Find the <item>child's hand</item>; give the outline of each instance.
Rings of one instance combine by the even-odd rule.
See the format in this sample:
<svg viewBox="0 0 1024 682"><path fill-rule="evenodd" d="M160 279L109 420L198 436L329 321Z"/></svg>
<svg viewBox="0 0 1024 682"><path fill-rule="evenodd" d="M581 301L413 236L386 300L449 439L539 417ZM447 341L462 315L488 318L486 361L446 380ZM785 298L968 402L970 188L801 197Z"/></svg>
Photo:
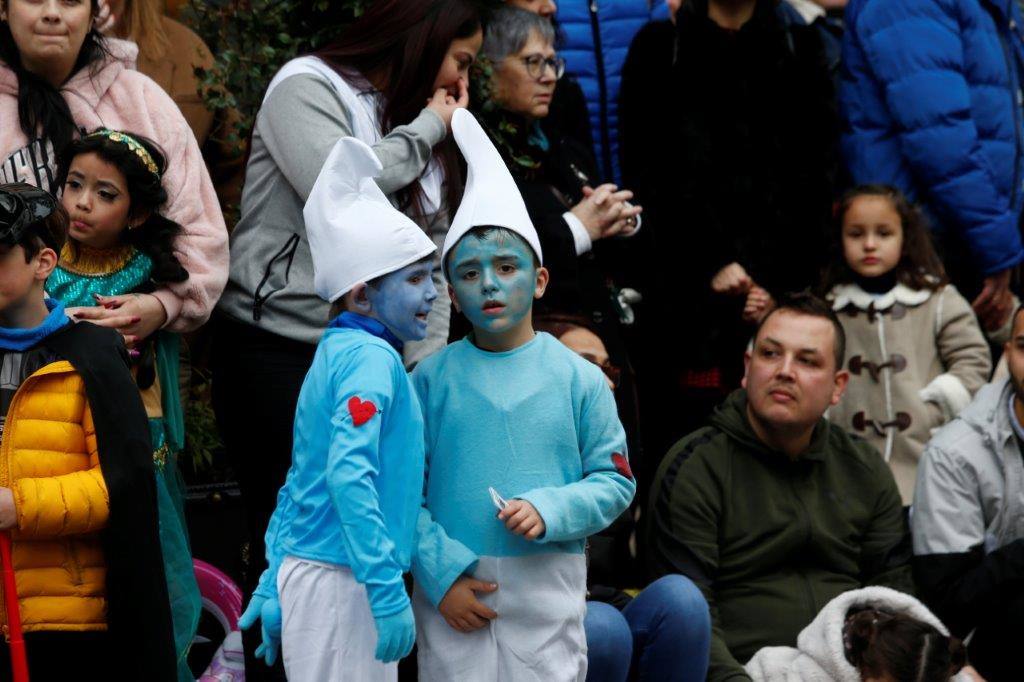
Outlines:
<svg viewBox="0 0 1024 682"><path fill-rule="evenodd" d="M0 487L0 530L5 530L17 526L17 514L13 494L10 488Z"/></svg>
<svg viewBox="0 0 1024 682"><path fill-rule="evenodd" d="M445 619L449 626L458 631L466 633L479 629L485 626L489 620L497 617L497 613L480 602L476 597L476 592L491 593L498 588L497 584L483 582L463 575L449 589L438 606L439 611Z"/></svg>
<svg viewBox="0 0 1024 682"><path fill-rule="evenodd" d="M281 640L282 615L279 601L275 598L267 598L255 594L250 601L245 611L238 620L238 625L241 630L246 630L253 626L257 620L261 620L262 641L255 653L255 657L263 659L268 666L273 666L277 658Z"/></svg>
<svg viewBox="0 0 1024 682"><path fill-rule="evenodd" d="M974 682L986 682L984 678L971 666L965 666L960 672L966 675Z"/></svg>
<svg viewBox="0 0 1024 682"><path fill-rule="evenodd" d="M744 321L755 324L759 324L764 317L776 306L773 297L765 290L754 283L747 295L744 309L742 315Z"/></svg>
<svg viewBox="0 0 1024 682"><path fill-rule="evenodd" d="M499 512L498 518L505 523L507 529L514 534L523 536L528 540L534 540L543 535L546 530L544 521L533 505L524 500L512 499L504 509Z"/></svg>
<svg viewBox="0 0 1024 682"><path fill-rule="evenodd" d="M406 606L403 610L391 615L374 619L378 635L378 640L375 652L375 658L384 663L390 663L399 661L411 652L416 638L416 632L413 612L411 606Z"/></svg>
<svg viewBox="0 0 1024 682"><path fill-rule="evenodd" d="M736 261L725 266L715 274L711 282L711 288L715 293L729 295L742 295L748 293L754 282L744 268Z"/></svg>

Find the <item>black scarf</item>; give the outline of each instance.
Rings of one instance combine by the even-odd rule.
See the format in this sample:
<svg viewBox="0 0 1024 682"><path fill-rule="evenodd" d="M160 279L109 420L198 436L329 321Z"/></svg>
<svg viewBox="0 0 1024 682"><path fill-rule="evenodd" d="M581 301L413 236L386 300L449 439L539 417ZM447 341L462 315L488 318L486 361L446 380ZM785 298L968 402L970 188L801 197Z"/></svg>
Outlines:
<svg viewBox="0 0 1024 682"><path fill-rule="evenodd" d="M147 417L137 388L128 369L127 355L120 335L114 331L87 323L70 324L41 343L72 364L82 378L95 426L100 464L110 500L109 524L102 534L106 566L107 624L115 649L124 658L115 664L124 670L122 679L175 682L176 678L176 661L171 614L160 543L154 466Z"/></svg>

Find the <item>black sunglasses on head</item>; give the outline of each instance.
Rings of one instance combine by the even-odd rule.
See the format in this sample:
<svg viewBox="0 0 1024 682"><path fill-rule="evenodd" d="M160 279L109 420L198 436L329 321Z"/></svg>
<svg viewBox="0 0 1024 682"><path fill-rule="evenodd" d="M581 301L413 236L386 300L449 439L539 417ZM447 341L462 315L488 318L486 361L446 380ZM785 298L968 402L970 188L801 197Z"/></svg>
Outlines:
<svg viewBox="0 0 1024 682"><path fill-rule="evenodd" d="M18 244L31 226L49 217L57 208L56 200L48 192L24 183L0 184L0 244L11 246ZM40 234L40 238L51 248L48 237Z"/></svg>

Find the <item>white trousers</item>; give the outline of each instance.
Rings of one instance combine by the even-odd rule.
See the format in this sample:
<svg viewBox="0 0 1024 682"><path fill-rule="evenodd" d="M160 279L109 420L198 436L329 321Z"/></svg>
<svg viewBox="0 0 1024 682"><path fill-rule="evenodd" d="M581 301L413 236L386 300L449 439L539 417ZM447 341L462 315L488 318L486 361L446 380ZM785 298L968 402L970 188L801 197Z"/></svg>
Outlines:
<svg viewBox="0 0 1024 682"><path fill-rule="evenodd" d="M397 682L397 663L383 664L374 657L378 638L365 587L356 581L350 568L305 560L289 556L282 563L277 578L277 582L282 612L282 653L285 670L290 682Z"/></svg>
<svg viewBox="0 0 1024 682"><path fill-rule="evenodd" d="M491 594L477 593L479 599L499 615L485 627L470 633L462 633L451 628L433 605L416 588L412 599L417 627L419 680L426 682L584 682L587 668L587 648L583 624L586 608L586 566L583 554L547 554L524 557L481 557L473 577L483 581L497 583L498 589Z"/></svg>

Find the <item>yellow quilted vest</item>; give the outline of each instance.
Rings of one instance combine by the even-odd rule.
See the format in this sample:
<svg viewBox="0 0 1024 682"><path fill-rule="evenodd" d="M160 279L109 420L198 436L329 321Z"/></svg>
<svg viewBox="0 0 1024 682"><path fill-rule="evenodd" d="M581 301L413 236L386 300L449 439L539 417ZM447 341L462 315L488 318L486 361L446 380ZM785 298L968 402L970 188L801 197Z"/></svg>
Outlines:
<svg viewBox="0 0 1024 682"><path fill-rule="evenodd" d="M12 488L17 511L17 528L12 530L14 567L23 628L26 632L51 630L78 631L106 630L105 563L98 533L106 525L109 514L109 497L99 464L95 431L83 381L69 362L58 361L43 367L24 381L11 402L0 443L0 486ZM0 609L4 635L8 634L5 610Z"/></svg>

